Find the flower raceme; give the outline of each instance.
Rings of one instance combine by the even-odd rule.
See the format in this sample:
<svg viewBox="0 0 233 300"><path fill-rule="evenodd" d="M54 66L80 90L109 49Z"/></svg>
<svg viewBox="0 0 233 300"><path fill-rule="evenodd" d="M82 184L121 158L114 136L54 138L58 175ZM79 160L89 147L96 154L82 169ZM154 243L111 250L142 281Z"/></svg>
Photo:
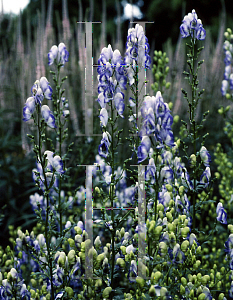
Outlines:
<svg viewBox="0 0 233 300"><path fill-rule="evenodd" d="M199 19L198 18L196 13L194 9L193 8L192 12L185 16L180 27L180 30L182 38L185 38L191 35L192 38L200 40L204 40L206 36L206 32L204 28L203 29L202 21Z"/></svg>
<svg viewBox="0 0 233 300"><path fill-rule="evenodd" d="M164 103L161 93L158 91L155 97L146 96L143 103L141 110L141 114L143 118L143 122L142 127L140 132L140 136L142 140L141 144L138 149L138 163L144 161L148 156L150 148L149 141L150 140L147 135L152 135L152 138L155 143L157 148L162 148L166 145L170 147L174 147L174 138L173 133L171 129L171 126L173 122L173 118L170 113L170 110L167 103ZM146 136L147 139L143 138ZM144 144L146 140L146 145Z"/></svg>
<svg viewBox="0 0 233 300"><path fill-rule="evenodd" d="M99 82L98 87L98 101L101 107L102 108L106 108L106 104L113 100L116 108L120 116L124 119L123 114L125 106L124 101L124 95L121 89L126 89L127 78L125 69L123 67L123 61L119 50L113 51L111 45L109 45L108 48L104 47L101 52L98 62L99 67L97 69L98 75L97 77ZM116 75L114 80L113 75Z"/></svg>
<svg viewBox="0 0 233 300"><path fill-rule="evenodd" d="M31 89L32 96L28 98L23 109L23 121L25 122L30 120L35 110L37 105L41 106L43 99L45 98L48 100L52 100L52 89L48 81L45 77L41 77L41 79L40 80L36 80L34 84ZM41 112L42 116L49 127L54 128L56 128L55 121L55 119L51 111L47 105L43 105L41 108Z"/></svg>
<svg viewBox="0 0 233 300"><path fill-rule="evenodd" d="M58 64L62 64L64 67L65 62L68 62L69 52L68 52L64 43L61 43L57 46L55 45L51 47L51 48L48 54L48 65L52 65L53 63Z"/></svg>
<svg viewBox="0 0 233 300"><path fill-rule="evenodd" d="M130 86L134 84L135 78L134 80L134 75L136 71L136 65L139 69L143 68L147 68L150 69L151 59L149 54L150 48L148 42L148 40L144 33L142 25L136 24L135 28L129 28L128 33L126 45L126 51L125 55L124 62L127 68L127 75L129 82Z"/></svg>

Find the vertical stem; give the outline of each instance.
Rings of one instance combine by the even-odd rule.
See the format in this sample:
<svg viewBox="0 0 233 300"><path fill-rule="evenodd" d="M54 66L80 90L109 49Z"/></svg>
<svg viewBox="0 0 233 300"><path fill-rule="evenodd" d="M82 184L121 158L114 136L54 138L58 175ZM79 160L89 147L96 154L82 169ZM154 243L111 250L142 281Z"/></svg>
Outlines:
<svg viewBox="0 0 233 300"><path fill-rule="evenodd" d="M40 117L40 111L39 104L37 104L38 125L39 139L39 157L42 168L44 179L45 190L46 200L46 213L45 232L45 236L46 244L48 255L48 263L50 272L51 290L51 294L52 300L54 300L54 294L53 279L52 264L52 260L50 252L50 242L48 234L48 221L50 208L49 203L49 198L48 191L49 193L46 175L45 170L44 161L42 158L41 150L42 146L41 134Z"/></svg>
<svg viewBox="0 0 233 300"><path fill-rule="evenodd" d="M61 154L62 136L62 127L60 117L60 105L61 99L60 95L61 87L59 83L60 67L61 66L57 66L58 71L57 76L56 83L57 99L54 100L57 101L58 99L58 103L56 102L57 111L58 117L59 137L59 155L61 158ZM62 218L61 201L61 176L59 176L59 186L58 201L59 213L60 217L59 224L60 229L59 232L61 237L62 235Z"/></svg>
<svg viewBox="0 0 233 300"><path fill-rule="evenodd" d="M110 101L111 113L111 138L112 136L111 151L112 155L111 156L111 164L112 174L110 188L110 198L112 210L111 213L111 219L113 228L112 233L112 250L111 275L111 286L113 286L113 278L115 262L115 251L114 247L115 237L114 216L113 206L114 204L114 163L114 145L113 141L114 133L114 124L113 120L114 116L113 112L112 101Z"/></svg>
<svg viewBox="0 0 233 300"><path fill-rule="evenodd" d="M192 78L192 94L191 113L191 129L193 132L193 143L194 153L196 156L196 133L195 120L195 116L196 96L196 87L195 89L196 78L194 70L194 66L195 50L195 38L193 38L191 39L192 49L192 65L191 63L192 69L191 68ZM193 212L193 228L195 228L196 224L195 216L196 196L196 167L195 165L193 175L194 173L194 190L192 194Z"/></svg>

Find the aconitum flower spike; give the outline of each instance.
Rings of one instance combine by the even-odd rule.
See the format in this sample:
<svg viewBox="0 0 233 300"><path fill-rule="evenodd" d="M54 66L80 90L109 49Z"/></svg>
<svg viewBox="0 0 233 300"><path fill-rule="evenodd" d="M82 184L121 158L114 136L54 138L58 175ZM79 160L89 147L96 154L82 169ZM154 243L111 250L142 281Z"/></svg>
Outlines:
<svg viewBox="0 0 233 300"><path fill-rule="evenodd" d="M219 202L217 206L216 212L217 214L217 220L223 224L227 224L227 213L225 211L223 206L221 202Z"/></svg>
<svg viewBox="0 0 233 300"><path fill-rule="evenodd" d="M180 27L180 31L182 38L185 38L191 35L193 37L199 40L204 40L206 36L206 32L204 28L203 29L202 21L196 17L198 16L193 8L192 12L185 16Z"/></svg>

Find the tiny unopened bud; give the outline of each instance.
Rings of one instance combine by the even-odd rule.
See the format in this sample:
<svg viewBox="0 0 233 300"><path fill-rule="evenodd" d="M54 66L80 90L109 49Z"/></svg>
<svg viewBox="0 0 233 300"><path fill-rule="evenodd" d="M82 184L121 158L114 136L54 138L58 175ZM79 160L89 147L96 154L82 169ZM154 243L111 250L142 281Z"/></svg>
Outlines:
<svg viewBox="0 0 233 300"><path fill-rule="evenodd" d="M106 287L104 290L102 295L104 296L102 297L108 299L112 290L112 287Z"/></svg>
<svg viewBox="0 0 233 300"><path fill-rule="evenodd" d="M65 287L65 290L67 294L69 299L72 299L74 295L73 289L70 287Z"/></svg>

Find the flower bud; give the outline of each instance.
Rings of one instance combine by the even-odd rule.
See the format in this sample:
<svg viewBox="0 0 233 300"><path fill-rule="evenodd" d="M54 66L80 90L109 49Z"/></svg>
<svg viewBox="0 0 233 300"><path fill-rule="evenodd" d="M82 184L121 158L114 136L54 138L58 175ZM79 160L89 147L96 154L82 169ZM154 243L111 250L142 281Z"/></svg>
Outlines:
<svg viewBox="0 0 233 300"><path fill-rule="evenodd" d="M160 296L163 296L161 297L166 296L167 290L165 287L161 287L160 292Z"/></svg>
<svg viewBox="0 0 233 300"><path fill-rule="evenodd" d="M74 248L75 246L75 242L71 237L70 239L69 237L68 242L70 246L70 247Z"/></svg>
<svg viewBox="0 0 233 300"><path fill-rule="evenodd" d="M149 295L152 297L156 296L156 291L153 285L152 284L149 290Z"/></svg>
<svg viewBox="0 0 233 300"><path fill-rule="evenodd" d="M190 228L189 227L185 227L181 229L181 236L184 238L186 238L190 230Z"/></svg>
<svg viewBox="0 0 233 300"><path fill-rule="evenodd" d="M185 289L183 285L180 285L180 294L183 295L185 294Z"/></svg>
<svg viewBox="0 0 233 300"><path fill-rule="evenodd" d="M232 234L233 232L233 225L232 224L228 224L228 231L229 229Z"/></svg>
<svg viewBox="0 0 233 300"><path fill-rule="evenodd" d="M201 254L202 250L201 251L201 246L198 246L196 252L197 254Z"/></svg>
<svg viewBox="0 0 233 300"><path fill-rule="evenodd" d="M223 300L224 298L224 294L222 292L220 295L219 293L218 300Z"/></svg>
<svg viewBox="0 0 233 300"><path fill-rule="evenodd" d="M168 104L169 109L172 110L173 106L173 104L174 103L170 102Z"/></svg>
<svg viewBox="0 0 233 300"><path fill-rule="evenodd" d="M186 286L187 285L187 281L185 277L181 277L181 282L183 286Z"/></svg>
<svg viewBox="0 0 233 300"><path fill-rule="evenodd" d="M172 186L170 184L166 184L165 186L168 192L172 192L173 190Z"/></svg>
<svg viewBox="0 0 233 300"><path fill-rule="evenodd" d="M166 216L169 222L172 222L173 221L173 217L171 213L172 212L168 212L167 211Z"/></svg>
<svg viewBox="0 0 233 300"><path fill-rule="evenodd" d="M101 280L100 278L96 280L95 287L98 288L102 286L102 278Z"/></svg>
<svg viewBox="0 0 233 300"><path fill-rule="evenodd" d="M103 300L104 298L108 299L112 290L112 288L110 287L106 287L104 290L102 296L103 294Z"/></svg>
<svg viewBox="0 0 233 300"><path fill-rule="evenodd" d="M198 296L198 300L202 300L206 299L206 295L203 293L202 293Z"/></svg>
<svg viewBox="0 0 233 300"><path fill-rule="evenodd" d="M194 290L192 288L189 294L190 298L193 299L194 295Z"/></svg>
<svg viewBox="0 0 233 300"><path fill-rule="evenodd" d="M136 280L137 284L141 287L139 288L143 288L145 284L145 280L142 278L138 276L137 275Z"/></svg>
<svg viewBox="0 0 233 300"><path fill-rule="evenodd" d="M69 299L72 299L74 295L73 289L70 287L65 287L65 290L67 294Z"/></svg>
<svg viewBox="0 0 233 300"><path fill-rule="evenodd" d="M73 249L69 251L68 256L68 260L69 264L73 264L75 261L75 250Z"/></svg>
<svg viewBox="0 0 233 300"><path fill-rule="evenodd" d="M94 242L94 247L95 245L96 249L100 249L101 245L101 241L99 236L97 236Z"/></svg>
<svg viewBox="0 0 233 300"><path fill-rule="evenodd" d="M126 247L124 246L120 246L120 249L123 255L126 255L127 254L126 249Z"/></svg>
<svg viewBox="0 0 233 300"><path fill-rule="evenodd" d="M151 233L152 233L153 230L154 232L155 226L155 222L153 219L149 224L149 228L148 232Z"/></svg>
<svg viewBox="0 0 233 300"><path fill-rule="evenodd" d="M196 166L196 155L195 154L191 154L190 159L190 167L192 168Z"/></svg>
<svg viewBox="0 0 233 300"><path fill-rule="evenodd" d="M210 276L208 275L204 275L201 280L201 283L204 285L206 285L209 280L210 280Z"/></svg>
<svg viewBox="0 0 233 300"><path fill-rule="evenodd" d="M162 230L162 226L157 226L154 231L154 235L159 238Z"/></svg>
<svg viewBox="0 0 233 300"><path fill-rule="evenodd" d="M99 197L100 194L100 191L99 187L95 187L95 191Z"/></svg>
<svg viewBox="0 0 233 300"><path fill-rule="evenodd" d="M117 258L116 262L117 266L118 264L120 268L123 269L125 268L125 261L121 258Z"/></svg>
<svg viewBox="0 0 233 300"><path fill-rule="evenodd" d="M182 196L184 192L184 188L185 190L184 186L180 186L179 189L179 195Z"/></svg>
<svg viewBox="0 0 233 300"><path fill-rule="evenodd" d="M82 262L85 262L86 257L85 252L79 252L79 257L80 257Z"/></svg>
<svg viewBox="0 0 233 300"><path fill-rule="evenodd" d="M189 245L189 241L187 240L186 240L182 242L181 246L181 250L184 252L186 252L187 249Z"/></svg>
<svg viewBox="0 0 233 300"><path fill-rule="evenodd" d="M164 207L160 202L157 206L157 210L160 211L164 212Z"/></svg>
<svg viewBox="0 0 233 300"><path fill-rule="evenodd" d="M79 226L75 226L74 229L78 235L81 235L82 234L82 230Z"/></svg>
<svg viewBox="0 0 233 300"><path fill-rule="evenodd" d="M175 231L175 227L174 224L170 223L168 223L167 226L169 232L174 232Z"/></svg>

